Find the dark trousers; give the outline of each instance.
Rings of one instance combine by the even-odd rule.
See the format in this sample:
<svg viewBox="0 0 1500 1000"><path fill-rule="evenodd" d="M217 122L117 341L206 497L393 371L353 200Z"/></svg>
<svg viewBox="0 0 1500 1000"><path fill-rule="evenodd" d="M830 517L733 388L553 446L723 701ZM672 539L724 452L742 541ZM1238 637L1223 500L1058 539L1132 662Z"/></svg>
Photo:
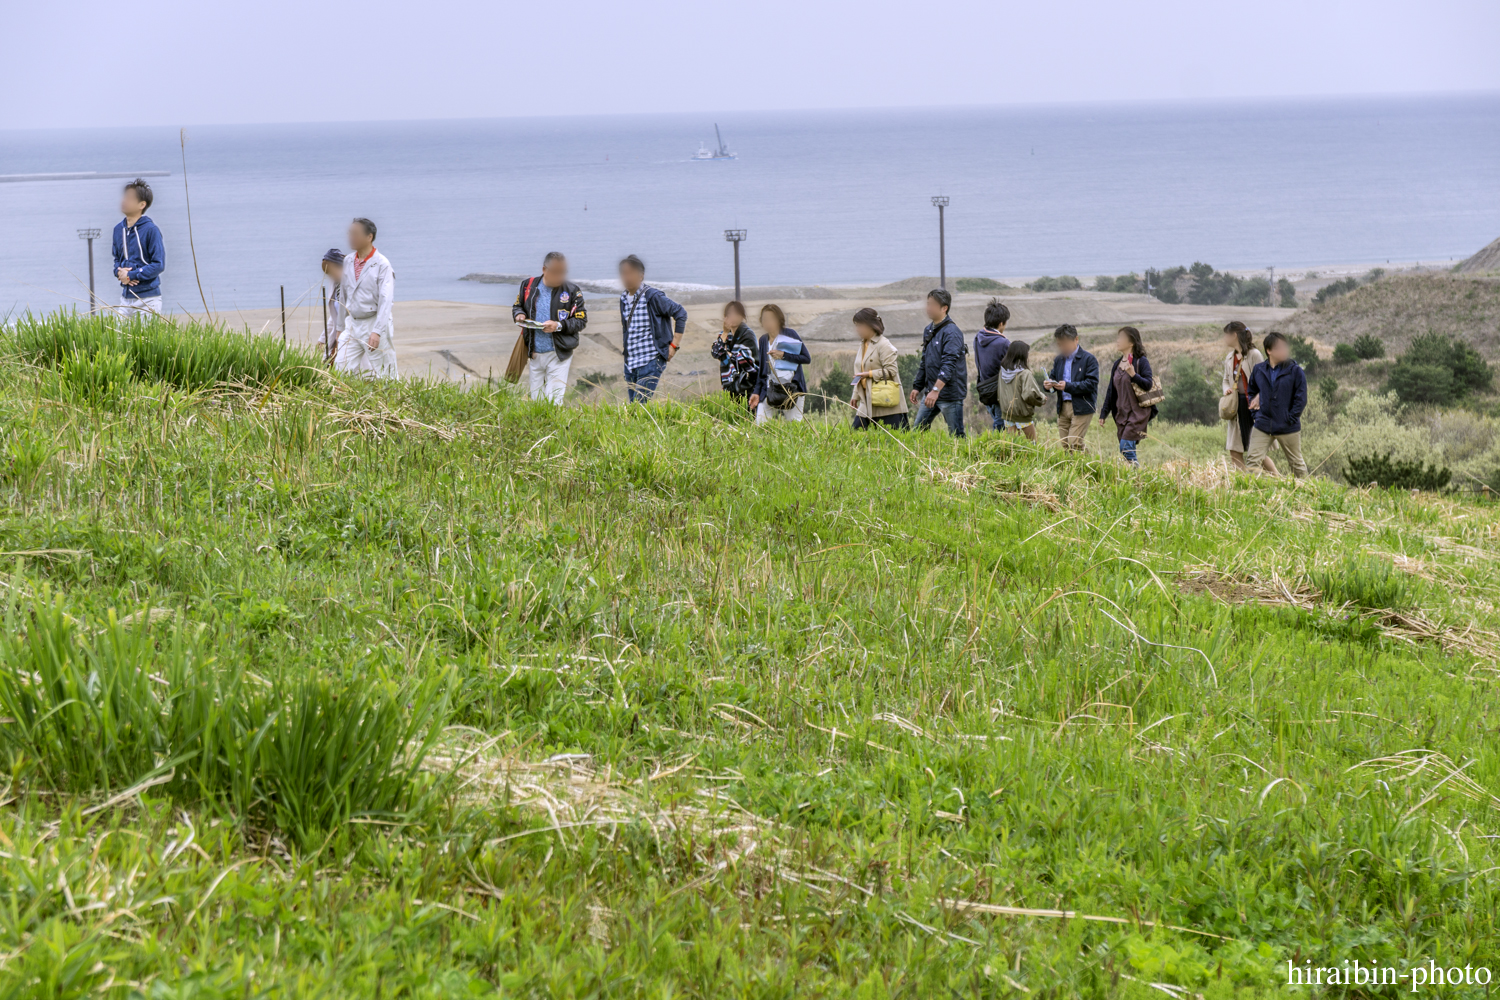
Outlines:
<svg viewBox="0 0 1500 1000"><path fill-rule="evenodd" d="M852 428L858 430L866 429L877 423L884 425L894 430L904 430L909 428L909 420L907 412L878 417L868 418L857 415L853 417Z"/></svg>
<svg viewBox="0 0 1500 1000"><path fill-rule="evenodd" d="M1238 403L1237 416L1238 426L1242 442L1242 448L1247 451L1253 425L1253 417L1254 413L1249 406L1249 397L1244 393L1238 393Z"/></svg>

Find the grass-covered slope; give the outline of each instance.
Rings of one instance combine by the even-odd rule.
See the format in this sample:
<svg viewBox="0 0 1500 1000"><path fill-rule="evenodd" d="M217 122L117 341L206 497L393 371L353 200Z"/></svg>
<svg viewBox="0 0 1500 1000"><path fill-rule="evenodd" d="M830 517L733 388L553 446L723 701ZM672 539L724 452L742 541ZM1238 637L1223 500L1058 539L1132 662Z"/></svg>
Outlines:
<svg viewBox="0 0 1500 1000"><path fill-rule="evenodd" d="M1181 470L1140 472L993 437L857 435L827 422L754 428L720 401L558 409L499 394L234 371L236 389L167 382L173 371L119 364L135 341L101 352L40 350L55 320L7 340L0 370L5 631L0 643L0 749L10 786L0 810L0 995L51 996L1077 997L1160 996L1159 982L1215 997L1280 995L1288 961L1482 964L1500 952L1495 584L1500 521L1492 507Z"/></svg>
<svg viewBox="0 0 1500 1000"><path fill-rule="evenodd" d="M1298 313L1279 327L1286 333L1305 336L1324 344L1348 343L1363 335L1373 335L1385 344L1388 357L1402 353L1412 338L1429 332L1458 337L1493 359L1500 351L1500 278L1449 274L1411 274L1386 277Z"/></svg>

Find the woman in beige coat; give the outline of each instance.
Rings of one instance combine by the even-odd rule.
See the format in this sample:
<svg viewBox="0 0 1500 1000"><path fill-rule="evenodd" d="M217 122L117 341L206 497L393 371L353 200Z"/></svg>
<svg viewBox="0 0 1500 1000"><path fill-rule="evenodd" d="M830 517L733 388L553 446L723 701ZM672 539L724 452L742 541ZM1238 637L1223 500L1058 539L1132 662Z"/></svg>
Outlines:
<svg viewBox="0 0 1500 1000"><path fill-rule="evenodd" d="M1253 424L1253 413L1249 405L1248 387L1253 369L1265 359L1261 351L1254 346L1252 335L1244 323L1234 320L1224 327L1224 343L1228 351L1224 359L1221 386L1223 396L1228 397L1232 395L1237 397L1237 411L1235 417L1226 420L1226 449L1233 465L1240 469L1246 469L1245 453ZM1268 456L1262 463L1263 470L1276 475L1275 465Z"/></svg>
<svg viewBox="0 0 1500 1000"><path fill-rule="evenodd" d="M854 328L861 341L855 360L855 383L850 405L854 410L853 427L860 430L877 422L893 429L906 429L908 425L908 406L900 381L897 350L885 336L883 322L874 308L861 308L853 317ZM894 406L872 406L871 391L876 382L894 382L896 386Z"/></svg>

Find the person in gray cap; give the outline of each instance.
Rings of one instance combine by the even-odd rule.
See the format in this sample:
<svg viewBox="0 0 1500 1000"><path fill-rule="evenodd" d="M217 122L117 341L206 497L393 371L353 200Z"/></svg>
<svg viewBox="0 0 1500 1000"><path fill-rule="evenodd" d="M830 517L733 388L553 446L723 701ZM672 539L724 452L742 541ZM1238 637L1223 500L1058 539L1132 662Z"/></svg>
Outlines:
<svg viewBox="0 0 1500 1000"><path fill-rule="evenodd" d="M321 265L324 277L322 283L326 303L325 328L322 343L325 353L325 362L331 365L338 348L338 331L343 308L342 279L346 252L334 247L324 254Z"/></svg>

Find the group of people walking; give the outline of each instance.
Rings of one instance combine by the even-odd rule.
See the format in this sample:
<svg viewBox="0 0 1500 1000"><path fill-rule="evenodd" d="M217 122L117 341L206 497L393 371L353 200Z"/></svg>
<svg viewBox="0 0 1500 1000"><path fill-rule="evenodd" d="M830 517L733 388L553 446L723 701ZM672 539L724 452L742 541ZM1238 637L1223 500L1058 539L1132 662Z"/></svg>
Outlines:
<svg viewBox="0 0 1500 1000"><path fill-rule="evenodd" d="M1039 384L1031 369L1029 344L1006 337L1010 310L994 299L985 308L983 328L974 336L975 392L995 430L1037 440L1036 415L1052 392L1059 444L1067 451L1082 451L1091 420L1114 421L1120 455L1132 466L1165 394L1137 327L1123 325L1115 335L1116 350L1099 404L1100 366L1070 323L1056 327L1051 368ZM926 323L913 384L903 392L897 353L876 310L863 307L851 317L857 344L849 405L853 428L929 429L940 415L952 436L965 436L965 404L970 391L966 336L951 316L951 293L937 287L925 297ZM1220 416L1226 423L1226 450L1235 467L1277 474L1269 449L1279 447L1298 479L1309 473L1300 448L1300 417L1307 403L1307 379L1281 333L1267 333L1258 349L1248 328L1237 320L1226 325ZM398 377L393 318L394 269L375 244L377 225L369 218L355 218L348 228L349 251L333 248L322 257L325 358L336 370L378 378ZM722 390L745 402L756 423L803 420L809 390L804 369L812 360L806 344L775 303L761 308L759 336L750 328L744 304L731 300L722 311L722 329L710 350L719 363ZM551 251L544 258L540 275L522 281L512 307L532 398L562 404L573 356L588 319L582 289L569 279L566 256ZM667 364L680 349L688 314L683 306L645 282L646 264L633 253L619 262L623 367L629 402L644 402L655 396ZM160 313L165 251L161 232L145 213L154 199L148 183L136 178L122 189L122 220L112 232L114 272L121 285L120 313Z"/></svg>

